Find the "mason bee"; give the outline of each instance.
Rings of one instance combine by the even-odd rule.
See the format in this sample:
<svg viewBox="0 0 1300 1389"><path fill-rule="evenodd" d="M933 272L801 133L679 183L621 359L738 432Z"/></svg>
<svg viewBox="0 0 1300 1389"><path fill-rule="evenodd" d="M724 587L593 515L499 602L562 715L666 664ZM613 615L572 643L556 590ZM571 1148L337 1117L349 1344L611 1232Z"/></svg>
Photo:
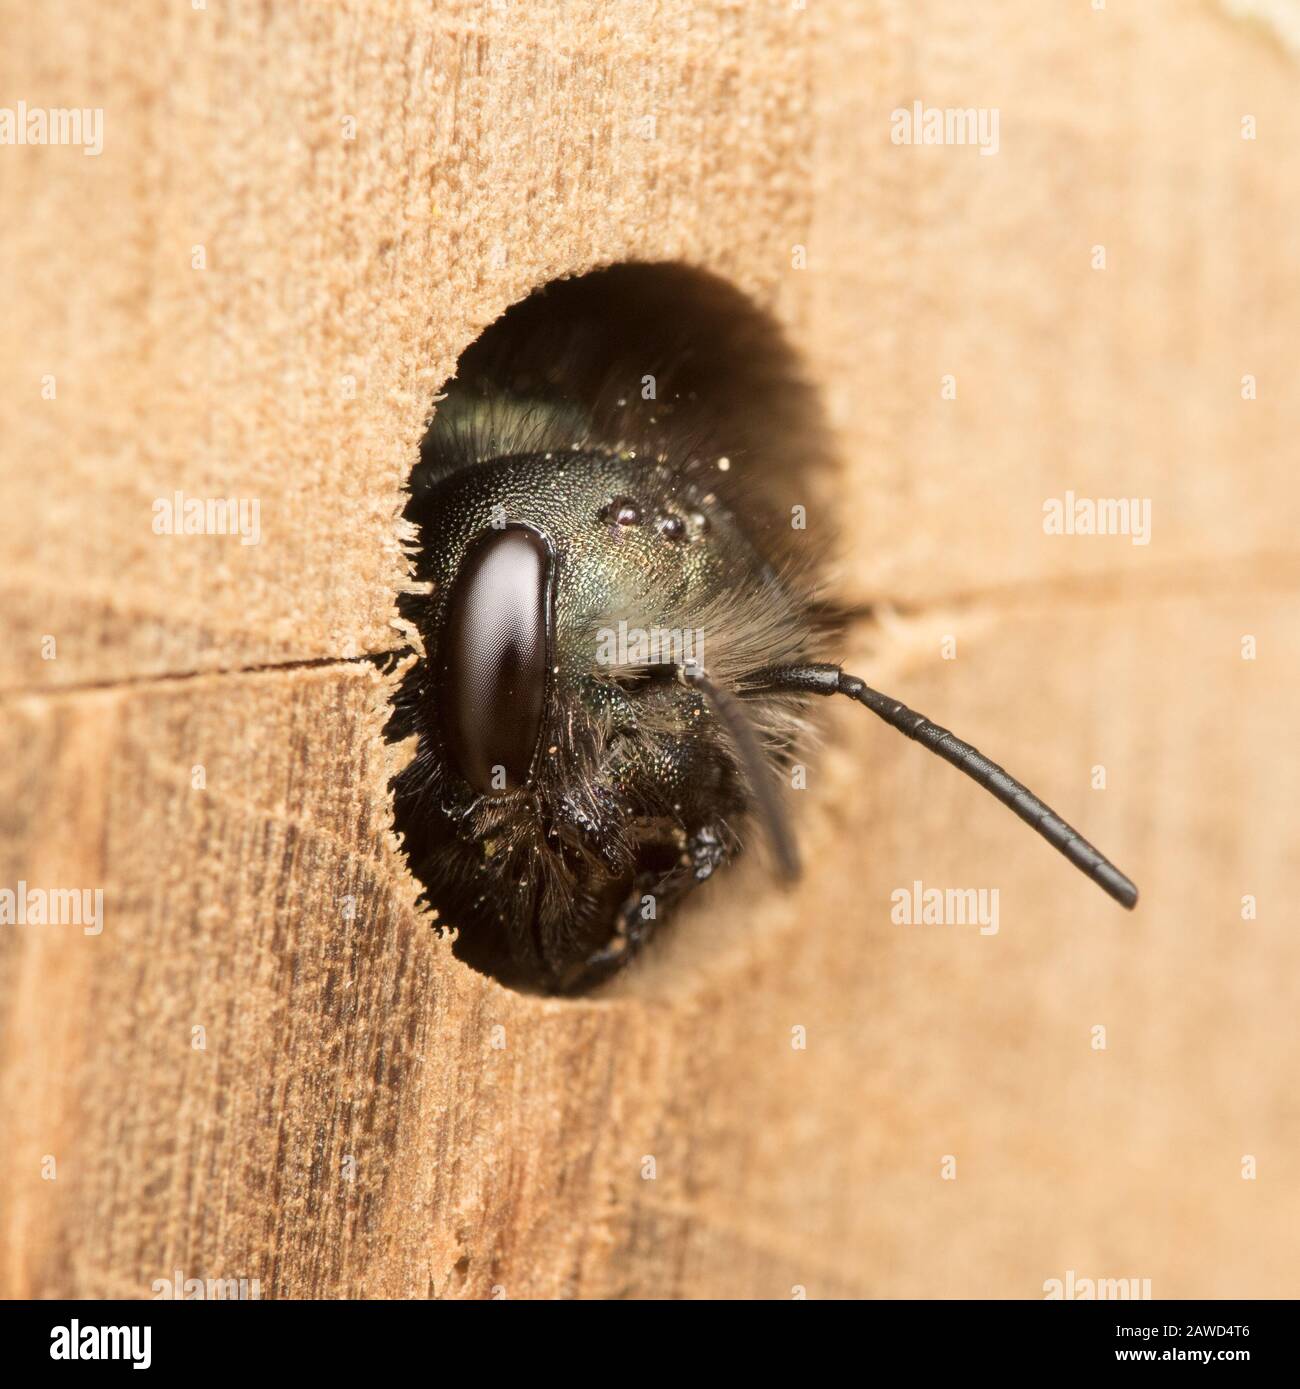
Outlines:
<svg viewBox="0 0 1300 1389"><path fill-rule="evenodd" d="M740 309L727 290L657 267L619 267L532 295L466 352L425 437L406 515L415 529L414 584L400 605L424 647L396 695L389 737L416 739L413 759L394 781L396 819L410 863L440 924L457 927L456 956L513 986L576 994L602 982L632 960L685 896L740 853L752 826L762 826L781 876L797 878L800 861L779 785L804 748L816 698L838 693L858 702L983 785L1127 909L1136 905L1136 886L1033 794L975 749L826 659L843 627L844 613L818 597L810 569L759 481L782 473L780 404L811 399L783 375L767 345L734 327ZM701 312L664 315L664 294L675 287ZM722 321L733 325L723 344L711 337Z"/></svg>

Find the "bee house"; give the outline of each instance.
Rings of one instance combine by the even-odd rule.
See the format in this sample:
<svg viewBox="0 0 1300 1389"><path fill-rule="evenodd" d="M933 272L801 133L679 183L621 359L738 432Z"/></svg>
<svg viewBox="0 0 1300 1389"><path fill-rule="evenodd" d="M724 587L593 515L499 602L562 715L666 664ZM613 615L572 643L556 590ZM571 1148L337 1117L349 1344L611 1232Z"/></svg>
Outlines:
<svg viewBox="0 0 1300 1389"><path fill-rule="evenodd" d="M0 517L5 530L0 655L0 1295L150 1298L187 1279L246 1280L263 1298L1042 1297L1084 1278L1148 1278L1154 1297L1300 1296L1295 1004L1297 580L1294 231L1300 211L1299 38L1287 4L853 2L270 5L51 2L8 10L1 59ZM580 998L506 988L456 956L453 921L432 919L395 831L391 784L414 750L385 736L399 683L419 653L398 604L412 582L408 489L426 431L465 353L529 295L629 264L653 286L644 322L692 320L706 346L697 361L746 445L720 456L788 522L788 549L849 619L829 658L969 740L1035 789L1140 883L1141 903L1127 915L976 786L846 700L819 709L819 739L782 790L804 874L783 887L761 842L698 888L629 970ZM627 331L630 391L658 372L639 327Z"/></svg>

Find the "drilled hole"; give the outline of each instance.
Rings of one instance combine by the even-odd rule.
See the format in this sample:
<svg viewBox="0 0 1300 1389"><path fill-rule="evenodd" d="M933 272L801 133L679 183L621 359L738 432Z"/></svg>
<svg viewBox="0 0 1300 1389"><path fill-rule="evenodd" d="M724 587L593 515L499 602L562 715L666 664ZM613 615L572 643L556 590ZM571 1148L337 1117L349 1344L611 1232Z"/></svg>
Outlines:
<svg viewBox="0 0 1300 1389"><path fill-rule="evenodd" d="M401 683L388 733L395 740L418 734L418 755L394 783L396 820L411 867L440 923L458 928L457 958L517 988L566 989L594 984L578 963L598 956L627 912L652 897L655 931L667 924L647 883L718 858L718 843L745 819L745 782L701 695L677 680L657 649L643 662L625 639L663 630L685 650L702 622L748 621L763 609L736 598L777 589L801 538L789 519L826 457L816 411L771 320L725 282L675 265L625 265L547 286L512 308L463 353L422 445L406 514L417 530L416 578L428 591L403 596L399 610L420 630L427 653ZM535 650L546 641L544 709L534 738L530 698L543 678ZM606 662L602 633L625 641ZM712 841L697 834L714 817L722 827ZM473 787L457 772L468 764L480 770Z"/></svg>

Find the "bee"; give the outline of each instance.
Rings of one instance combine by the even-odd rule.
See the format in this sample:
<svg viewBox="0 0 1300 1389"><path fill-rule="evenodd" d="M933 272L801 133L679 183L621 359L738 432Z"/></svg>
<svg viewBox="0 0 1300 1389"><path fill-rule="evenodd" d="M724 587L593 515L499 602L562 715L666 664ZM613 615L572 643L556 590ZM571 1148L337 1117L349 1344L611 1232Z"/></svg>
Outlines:
<svg viewBox="0 0 1300 1389"><path fill-rule="evenodd" d="M845 623L842 611L821 600L771 508L740 479L763 448L762 434L714 389L707 343L663 339L656 370L629 370L584 297L582 313L555 313L546 296L534 296L509 335L489 333L467 352L423 442L406 515L414 530L414 583L400 606L424 647L396 693L389 738L415 738L415 754L393 783L396 820L410 864L439 923L457 927L456 957L514 987L571 995L594 988L634 960L690 892L740 855L754 826L763 829L780 877L793 881L801 872L797 844L780 785L807 745L816 701L837 694L853 700L976 780L1127 909L1137 902L1136 886L1032 792L967 743L827 659Z"/></svg>

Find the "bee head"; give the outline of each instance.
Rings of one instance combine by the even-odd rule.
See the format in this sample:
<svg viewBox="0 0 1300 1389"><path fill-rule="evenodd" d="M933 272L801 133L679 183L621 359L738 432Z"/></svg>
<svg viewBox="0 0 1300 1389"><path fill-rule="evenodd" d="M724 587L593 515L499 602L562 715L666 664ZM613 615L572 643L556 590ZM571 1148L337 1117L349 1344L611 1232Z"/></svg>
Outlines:
<svg viewBox="0 0 1300 1389"><path fill-rule="evenodd" d="M574 722L567 709L634 722L641 692L652 680L666 685L686 658L702 663L708 632L698 618L732 587L763 584L763 564L707 482L708 474L637 459L634 453L567 452L491 459L446 477L427 497L440 543L428 552L433 595L426 629L435 678L430 688L445 757L470 792L487 797L507 797L533 787L549 756L563 758ZM698 694L678 689L676 702L688 708L699 704Z"/></svg>

